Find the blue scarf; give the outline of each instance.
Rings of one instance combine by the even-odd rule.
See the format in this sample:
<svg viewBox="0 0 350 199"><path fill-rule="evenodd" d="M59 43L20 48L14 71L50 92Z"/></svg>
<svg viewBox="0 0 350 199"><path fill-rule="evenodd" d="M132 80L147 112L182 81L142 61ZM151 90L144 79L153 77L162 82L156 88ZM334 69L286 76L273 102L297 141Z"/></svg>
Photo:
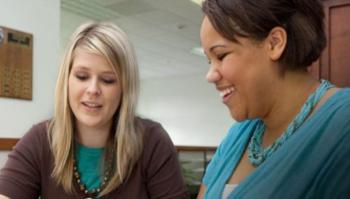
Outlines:
<svg viewBox="0 0 350 199"><path fill-rule="evenodd" d="M254 171L240 183L238 187L229 195L229 199L258 199L289 198L293 199L302 198L350 198L350 89L343 89L336 93L307 120L280 148L267 159ZM206 186L205 198L210 199L220 199L225 185L238 163L259 120L249 120L234 125L230 130L227 136L222 142L207 169L202 183Z"/></svg>

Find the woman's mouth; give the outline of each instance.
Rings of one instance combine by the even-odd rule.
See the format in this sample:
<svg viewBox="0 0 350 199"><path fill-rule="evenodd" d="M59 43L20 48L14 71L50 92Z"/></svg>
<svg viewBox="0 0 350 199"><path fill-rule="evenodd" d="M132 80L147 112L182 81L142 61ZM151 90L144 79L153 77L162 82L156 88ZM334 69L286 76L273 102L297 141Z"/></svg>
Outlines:
<svg viewBox="0 0 350 199"><path fill-rule="evenodd" d="M235 90L234 87L229 87L225 89L220 91L220 97L221 97L223 102L226 103L227 103L229 99L232 95Z"/></svg>
<svg viewBox="0 0 350 199"><path fill-rule="evenodd" d="M96 111L102 108L102 105L98 103L92 102L82 102L83 106L87 108L88 111Z"/></svg>

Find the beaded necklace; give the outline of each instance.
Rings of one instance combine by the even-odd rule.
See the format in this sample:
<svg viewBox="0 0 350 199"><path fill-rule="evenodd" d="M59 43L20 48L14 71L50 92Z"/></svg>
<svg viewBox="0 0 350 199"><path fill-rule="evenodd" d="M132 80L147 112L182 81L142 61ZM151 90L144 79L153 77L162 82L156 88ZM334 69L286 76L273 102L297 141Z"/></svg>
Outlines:
<svg viewBox="0 0 350 199"><path fill-rule="evenodd" d="M86 185L82 182L80 178L80 174L77 168L76 163L74 163L74 175L75 179L79 186L79 190L84 193L85 196L88 197L96 198L101 191L105 186L109 179L109 173L110 175L109 169L106 169L104 175L103 180L99 188L93 189L90 192L86 187Z"/></svg>
<svg viewBox="0 0 350 199"><path fill-rule="evenodd" d="M262 120L259 121L251 138L248 147L248 156L249 160L254 166L258 166L262 163L269 157L282 145L287 141L290 136L294 134L294 133L303 123L309 115L314 107L319 101L326 91L334 86L329 82L325 80L321 80L321 83L314 93L310 95L300 111L289 125L287 129L284 132L273 144L266 148L262 148L262 140L264 132L266 127Z"/></svg>
<svg viewBox="0 0 350 199"><path fill-rule="evenodd" d="M105 187L109 179L111 171L112 171L112 154L109 159L108 157L107 163L104 169L104 175L101 182L100 187L92 189L91 191L88 190L86 185L83 183L80 177L81 175L78 170L77 163L77 162L74 158L74 165L73 167L74 171L74 175L75 179L79 186L79 189L86 197L91 198L97 198L99 194Z"/></svg>

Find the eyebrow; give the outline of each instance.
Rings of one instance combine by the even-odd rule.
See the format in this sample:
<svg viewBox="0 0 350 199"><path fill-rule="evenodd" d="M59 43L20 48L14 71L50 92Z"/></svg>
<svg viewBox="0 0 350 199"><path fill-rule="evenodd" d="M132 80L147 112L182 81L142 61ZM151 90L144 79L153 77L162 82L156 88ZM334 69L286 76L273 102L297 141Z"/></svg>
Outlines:
<svg viewBox="0 0 350 199"><path fill-rule="evenodd" d="M79 65L75 67L77 71L78 70L88 71L92 70L88 67ZM102 71L101 74L106 75L116 75L114 71L112 70L108 71Z"/></svg>
<svg viewBox="0 0 350 199"><path fill-rule="evenodd" d="M209 52L212 52L214 49L219 48L223 48L228 47L226 45L218 44L219 45L215 45L211 47L210 46Z"/></svg>
<svg viewBox="0 0 350 199"><path fill-rule="evenodd" d="M80 65L76 65L74 68L81 70L90 70L88 67ZM74 64L72 67L73 69Z"/></svg>
<svg viewBox="0 0 350 199"><path fill-rule="evenodd" d="M106 72L102 72L101 74L106 75L118 76L112 71L104 71Z"/></svg>

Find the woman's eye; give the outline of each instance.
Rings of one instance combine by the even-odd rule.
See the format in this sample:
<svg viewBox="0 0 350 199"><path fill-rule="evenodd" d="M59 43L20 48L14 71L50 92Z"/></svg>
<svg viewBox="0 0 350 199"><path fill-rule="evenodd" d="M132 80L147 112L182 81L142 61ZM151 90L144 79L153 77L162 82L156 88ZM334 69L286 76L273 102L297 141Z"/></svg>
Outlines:
<svg viewBox="0 0 350 199"><path fill-rule="evenodd" d="M116 82L116 80L115 79L103 78L102 77L102 81L106 84L112 84Z"/></svg>
<svg viewBox="0 0 350 199"><path fill-rule="evenodd" d="M89 79L88 78L88 76L86 75L78 74L76 75L75 75L77 79L78 79L82 81Z"/></svg>
<svg viewBox="0 0 350 199"><path fill-rule="evenodd" d="M222 61L228 54L229 53L223 53L225 54L221 54L217 56L218 60Z"/></svg>

